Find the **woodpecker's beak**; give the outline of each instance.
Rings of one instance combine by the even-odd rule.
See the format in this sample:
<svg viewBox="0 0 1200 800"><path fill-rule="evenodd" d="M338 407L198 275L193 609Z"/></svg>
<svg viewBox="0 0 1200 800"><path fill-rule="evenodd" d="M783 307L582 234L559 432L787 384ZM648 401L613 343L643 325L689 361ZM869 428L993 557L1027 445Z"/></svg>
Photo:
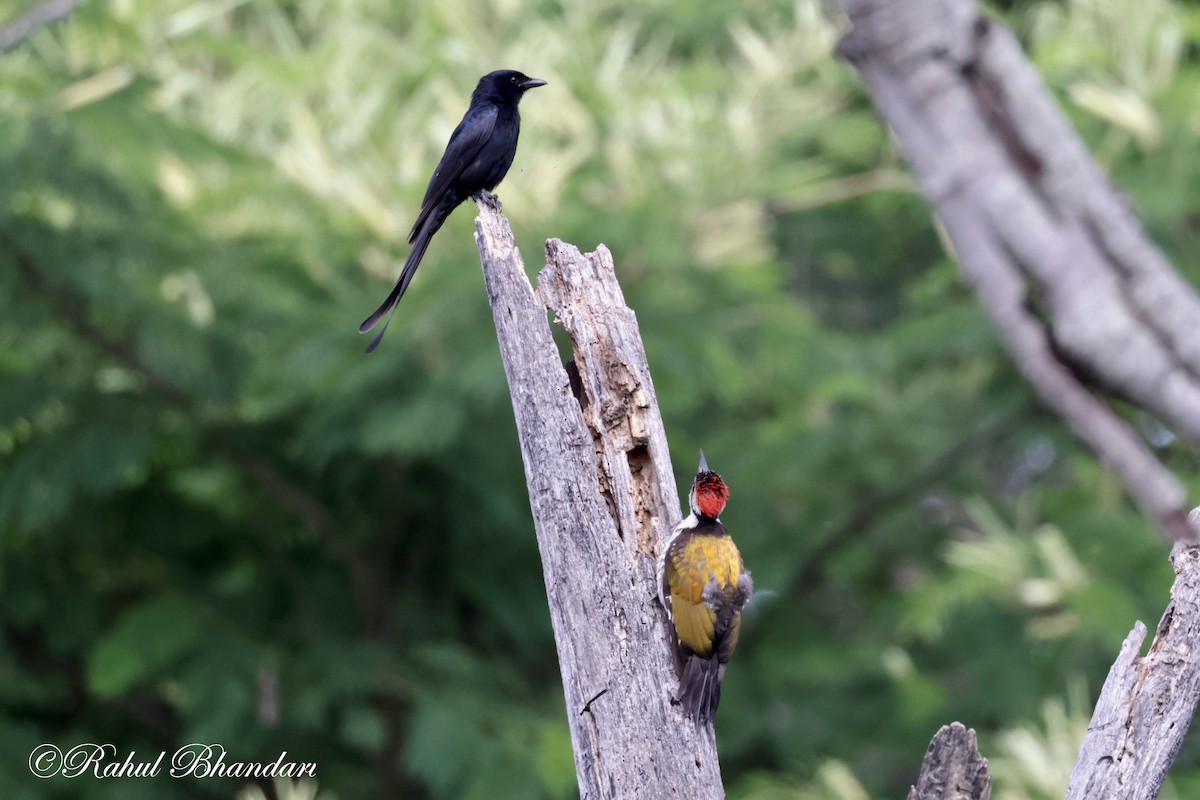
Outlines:
<svg viewBox="0 0 1200 800"><path fill-rule="evenodd" d="M546 85L547 81L537 78L528 78L519 84L520 88L524 91L534 88Z"/></svg>
<svg viewBox="0 0 1200 800"><path fill-rule="evenodd" d="M699 457L700 457L698 469L698 473L707 472L709 470L703 450L700 450Z"/></svg>

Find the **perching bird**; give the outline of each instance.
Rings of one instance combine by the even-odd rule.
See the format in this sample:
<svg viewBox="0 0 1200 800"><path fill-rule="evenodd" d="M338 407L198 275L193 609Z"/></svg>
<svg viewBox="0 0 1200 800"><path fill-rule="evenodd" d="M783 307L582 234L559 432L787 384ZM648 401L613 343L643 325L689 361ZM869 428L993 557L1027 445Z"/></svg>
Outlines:
<svg viewBox="0 0 1200 800"><path fill-rule="evenodd" d="M506 175L515 157L520 125L518 104L526 90L547 84L543 79L531 78L512 70L499 70L483 76L473 92L469 108L450 138L443 156L430 181L418 216L408 240L413 247L394 288L383 303L359 327L360 333L366 333L393 312L410 283L431 239L454 209L468 198L484 195L496 187ZM370 353L380 342L387 328L386 324L365 351Z"/></svg>
<svg viewBox="0 0 1200 800"><path fill-rule="evenodd" d="M697 724L706 724L713 719L720 697L720 684L738 640L742 609L750 599L753 589L750 575L745 568L739 551L719 519L730 492L719 474L709 470L702 450L698 471L689 495L690 515L674 526L658 563L660 599L674 628L680 686L678 699L686 712Z"/></svg>

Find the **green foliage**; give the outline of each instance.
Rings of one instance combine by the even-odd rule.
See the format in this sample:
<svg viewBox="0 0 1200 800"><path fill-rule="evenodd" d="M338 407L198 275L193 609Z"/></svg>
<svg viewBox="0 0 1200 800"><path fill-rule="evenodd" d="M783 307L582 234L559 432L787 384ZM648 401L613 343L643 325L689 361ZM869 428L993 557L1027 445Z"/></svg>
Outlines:
<svg viewBox="0 0 1200 800"><path fill-rule="evenodd" d="M112 627L90 649L86 667L88 688L98 697L106 699L126 692L137 685L152 682L157 674L190 656L202 644L203 636L195 622L196 612L185 602L170 595L161 595L140 606L122 614Z"/></svg>
<svg viewBox="0 0 1200 800"><path fill-rule="evenodd" d="M318 784L279 782L280 797L573 797L573 759L517 442L465 209L439 235L381 350L367 359L354 328L396 277L424 183L479 74L507 65L551 81L525 101L522 148L500 194L531 267L546 236L612 249L628 302L637 310L683 487L700 445L734 488L727 516L758 586L718 717L722 764L730 797L859 799L903 794L936 727L957 718L976 728L996 767L997 797L1040 798L1057 787L1093 695L1134 618L1157 619L1171 579L1164 546L1109 474L1034 400L998 345L850 71L831 56L836 34L817 2L391 2L380 0L93 1L0 59L0 600L0 797L266 797L243 780L34 780L23 767L37 743L114 742L122 753L172 751L188 741L222 743L237 760L272 760L281 752L318 765ZM1163 0L1018 4L1007 12L1074 120L1181 271L1196 281L1198 9ZM1173 776L1179 797L1200 783L1200 753L1185 748ZM1173 442L1161 454L1184 476L1196 474L1196 453ZM27 5L0 0L0 20Z"/></svg>
<svg viewBox="0 0 1200 800"><path fill-rule="evenodd" d="M1091 711L1091 703L1081 683L1068 684L1066 701L1054 697L1043 704L1042 720L1000 733L995 740L996 755L989 759L989 768L1000 787L996 794L997 800L1057 800L1065 795L1071 771L1078 756L1079 743L1087 732Z"/></svg>

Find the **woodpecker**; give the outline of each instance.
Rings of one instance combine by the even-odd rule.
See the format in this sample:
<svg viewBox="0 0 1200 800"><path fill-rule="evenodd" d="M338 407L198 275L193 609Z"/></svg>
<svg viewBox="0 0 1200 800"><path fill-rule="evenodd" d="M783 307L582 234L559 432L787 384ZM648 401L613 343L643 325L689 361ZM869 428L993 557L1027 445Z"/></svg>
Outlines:
<svg viewBox="0 0 1200 800"><path fill-rule="evenodd" d="M720 685L739 636L742 611L753 591L750 573L745 568L740 552L719 518L729 495L729 489L719 474L710 470L701 450L698 471L689 494L690 514L673 528L658 561L659 598L672 624L676 649L676 669L680 684L678 698L686 714L698 724L710 724L719 702Z"/></svg>

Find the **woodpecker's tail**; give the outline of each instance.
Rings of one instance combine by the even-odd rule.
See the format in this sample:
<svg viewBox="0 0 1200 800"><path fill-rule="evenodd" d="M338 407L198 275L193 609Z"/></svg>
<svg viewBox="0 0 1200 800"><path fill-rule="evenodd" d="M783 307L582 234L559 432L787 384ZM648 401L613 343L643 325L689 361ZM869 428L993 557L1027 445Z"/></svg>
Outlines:
<svg viewBox="0 0 1200 800"><path fill-rule="evenodd" d="M713 720L720 698L720 682L723 676L725 665L715 656L706 659L694 654L686 660L680 680L680 691L679 700L686 714L698 724L708 724Z"/></svg>

